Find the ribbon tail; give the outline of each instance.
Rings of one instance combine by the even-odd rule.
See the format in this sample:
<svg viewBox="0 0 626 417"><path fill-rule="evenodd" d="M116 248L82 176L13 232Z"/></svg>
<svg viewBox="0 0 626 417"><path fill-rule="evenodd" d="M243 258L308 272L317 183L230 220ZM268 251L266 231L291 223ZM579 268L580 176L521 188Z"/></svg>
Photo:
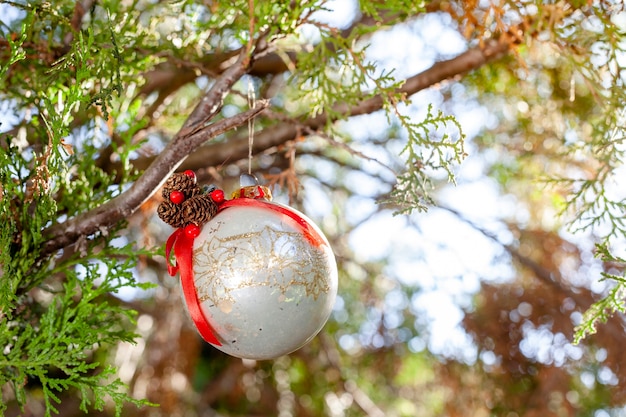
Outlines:
<svg viewBox="0 0 626 417"><path fill-rule="evenodd" d="M175 276L179 269L177 264L172 264L170 261L171 252L174 245L179 236L183 233L183 229L179 228L170 235L166 242L165 252L166 258L166 262L168 270L169 276Z"/></svg>
<svg viewBox="0 0 626 417"><path fill-rule="evenodd" d="M181 233L176 240L174 249L181 278L181 284L186 303L191 317L202 338L207 342L218 346L222 345L216 336L214 331L201 308L196 289L194 280L192 256L193 248L193 238L188 237L185 233Z"/></svg>

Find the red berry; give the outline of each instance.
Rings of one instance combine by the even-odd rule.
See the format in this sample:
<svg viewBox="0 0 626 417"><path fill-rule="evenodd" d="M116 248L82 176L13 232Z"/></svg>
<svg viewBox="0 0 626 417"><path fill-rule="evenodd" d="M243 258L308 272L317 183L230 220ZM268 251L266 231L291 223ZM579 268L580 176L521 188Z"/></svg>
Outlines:
<svg viewBox="0 0 626 417"><path fill-rule="evenodd" d="M220 189L215 189L217 190L214 190L209 194L212 199L216 204L220 204L224 202L225 198L224 191Z"/></svg>
<svg viewBox="0 0 626 417"><path fill-rule="evenodd" d="M177 204L181 204L185 199L184 193L180 191L175 190L170 193L170 194L169 198L172 203Z"/></svg>
<svg viewBox="0 0 626 417"><path fill-rule="evenodd" d="M200 233L200 227L195 224L190 224L185 227L184 231L185 233L189 238L193 238L197 237Z"/></svg>
<svg viewBox="0 0 626 417"><path fill-rule="evenodd" d="M194 180L194 183L196 180L196 175L194 171L190 170L185 170L184 173L186 175Z"/></svg>

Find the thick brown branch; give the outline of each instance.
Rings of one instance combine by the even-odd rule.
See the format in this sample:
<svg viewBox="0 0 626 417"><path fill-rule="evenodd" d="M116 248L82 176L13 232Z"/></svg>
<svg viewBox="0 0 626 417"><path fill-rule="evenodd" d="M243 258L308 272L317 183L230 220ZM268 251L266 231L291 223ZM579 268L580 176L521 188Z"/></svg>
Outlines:
<svg viewBox="0 0 626 417"><path fill-rule="evenodd" d="M267 103L259 103L255 108L230 118L221 120L209 126L203 125L206 118L204 114L194 111L194 124L186 121L185 125L194 130L186 133L182 130L168 145L150 165L143 174L128 190L99 207L60 224L56 224L44 232L50 238L43 246L41 255L44 256L73 243L81 236L87 236L112 225L129 216L159 188L166 179L187 156L203 143L221 134L246 122L257 115L267 107ZM239 60L237 68L227 71L216 82L212 89L207 93L207 97L213 97L214 103L204 100L197 106L214 113L216 107L221 107L224 92L228 90L245 72L246 60Z"/></svg>

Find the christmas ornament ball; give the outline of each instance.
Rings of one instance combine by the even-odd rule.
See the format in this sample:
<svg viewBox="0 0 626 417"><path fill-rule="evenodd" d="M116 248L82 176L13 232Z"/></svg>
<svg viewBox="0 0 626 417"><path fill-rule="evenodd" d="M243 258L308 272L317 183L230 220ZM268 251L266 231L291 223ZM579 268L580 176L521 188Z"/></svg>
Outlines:
<svg viewBox="0 0 626 417"><path fill-rule="evenodd" d="M193 265L194 281L201 310L221 345L214 347L232 356L249 359L271 359L295 351L311 340L326 323L334 304L337 291L337 268L333 252L326 238L313 222L297 210L274 202L247 198L238 198L224 202L217 215L205 224L193 243Z"/></svg>

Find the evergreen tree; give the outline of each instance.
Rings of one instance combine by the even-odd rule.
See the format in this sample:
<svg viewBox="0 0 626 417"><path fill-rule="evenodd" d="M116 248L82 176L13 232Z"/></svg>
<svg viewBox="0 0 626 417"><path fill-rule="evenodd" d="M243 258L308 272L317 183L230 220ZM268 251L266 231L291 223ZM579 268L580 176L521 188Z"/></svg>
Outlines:
<svg viewBox="0 0 626 417"><path fill-rule="evenodd" d="M0 1L0 302L0 414L7 415L270 415L593 415L598 409L610 415L626 405L624 341L624 194L619 185L623 177L626 55L624 4L613 1L530 2L285 1ZM155 216L160 187L173 172L193 169L200 182L231 190L248 167L250 150L254 170L281 198L316 218L332 242L340 267L340 298L324 331L300 351L274 361L252 362L228 357L202 343L186 316L175 279L168 276L163 244L172 231ZM439 282L452 282L462 311L466 353L438 347L421 306L433 296L417 270ZM488 179L508 209L482 220L452 204L475 178ZM492 245L491 272L462 265L446 270L439 268L444 249L469 236ZM455 225L451 236L434 236L424 229L430 223ZM377 247L377 254L358 253L363 235ZM366 233L382 217L388 223L384 232ZM478 289L462 289L475 275Z"/></svg>

